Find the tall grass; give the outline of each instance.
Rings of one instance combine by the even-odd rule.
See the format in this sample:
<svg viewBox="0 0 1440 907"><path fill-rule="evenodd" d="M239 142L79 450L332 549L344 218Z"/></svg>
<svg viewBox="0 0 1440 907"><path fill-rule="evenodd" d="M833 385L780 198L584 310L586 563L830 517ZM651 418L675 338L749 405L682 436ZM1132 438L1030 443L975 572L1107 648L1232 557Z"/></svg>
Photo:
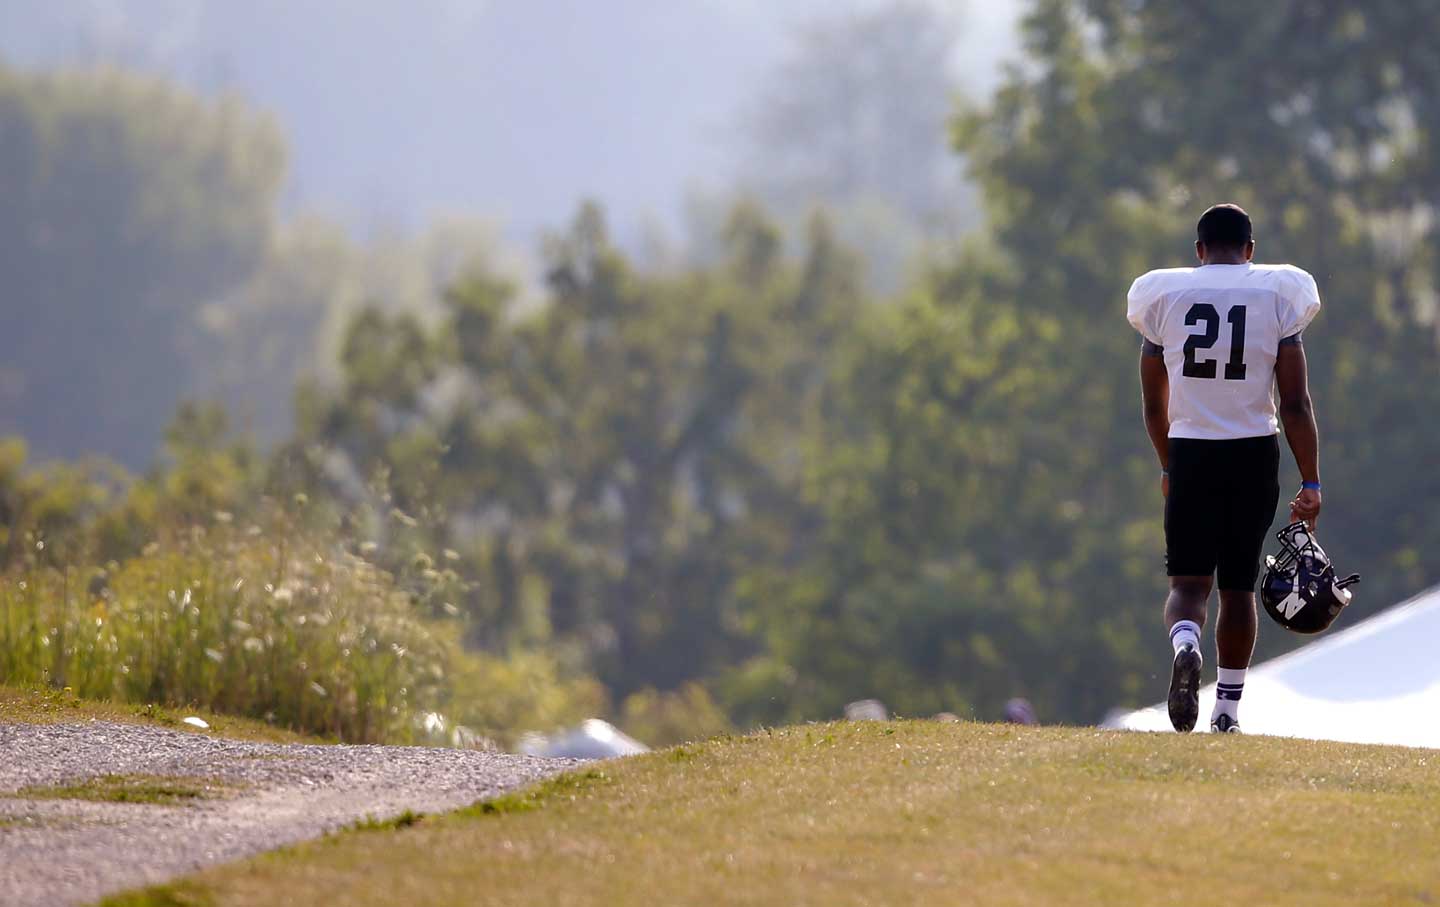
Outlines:
<svg viewBox="0 0 1440 907"><path fill-rule="evenodd" d="M420 716L446 699L446 671L455 646L449 636L427 625L387 574L358 557L292 530L241 530L224 526L189 530L148 546L140 556L101 567L53 567L32 561L0 575L0 681L70 686L80 696L177 705L200 703L217 711L256 717L298 730L362 742L410 739Z"/></svg>

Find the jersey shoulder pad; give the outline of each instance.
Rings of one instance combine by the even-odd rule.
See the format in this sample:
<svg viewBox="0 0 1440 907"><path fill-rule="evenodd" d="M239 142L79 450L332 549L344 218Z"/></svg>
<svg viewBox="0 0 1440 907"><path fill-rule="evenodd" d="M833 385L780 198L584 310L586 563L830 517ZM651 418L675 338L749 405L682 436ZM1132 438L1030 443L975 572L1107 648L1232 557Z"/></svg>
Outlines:
<svg viewBox="0 0 1440 907"><path fill-rule="evenodd" d="M1307 271L1295 265L1286 263L1257 264L1251 263L1254 270L1281 274L1309 276Z"/></svg>
<svg viewBox="0 0 1440 907"><path fill-rule="evenodd" d="M1274 276L1278 283L1287 288L1298 288L1305 291L1316 286L1315 278L1306 270L1290 264L1269 264L1252 266L1257 270L1268 273Z"/></svg>
<svg viewBox="0 0 1440 907"><path fill-rule="evenodd" d="M1127 315L1129 323L1150 342L1158 345L1162 344L1156 313L1156 301L1194 269L1155 269L1140 276L1133 283L1127 297Z"/></svg>
<svg viewBox="0 0 1440 907"><path fill-rule="evenodd" d="M1149 302L1161 295L1175 283L1188 277L1193 274L1194 268L1170 268L1152 270L1136 278L1127 297L1132 305Z"/></svg>
<svg viewBox="0 0 1440 907"><path fill-rule="evenodd" d="M1282 338L1301 332L1314 319L1321 306L1320 296L1315 278L1308 272L1296 266L1286 264L1263 266L1275 277L1277 290L1284 302L1279 310Z"/></svg>

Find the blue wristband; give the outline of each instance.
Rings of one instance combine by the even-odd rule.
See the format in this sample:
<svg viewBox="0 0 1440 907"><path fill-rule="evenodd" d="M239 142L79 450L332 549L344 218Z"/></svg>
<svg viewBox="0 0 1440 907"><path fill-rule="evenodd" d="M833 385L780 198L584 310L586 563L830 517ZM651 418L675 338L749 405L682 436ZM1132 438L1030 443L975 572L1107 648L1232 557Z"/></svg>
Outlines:
<svg viewBox="0 0 1440 907"><path fill-rule="evenodd" d="M1301 484L1302 489L1311 490L1321 490L1321 483L1317 482L1310 482L1306 481Z"/></svg>

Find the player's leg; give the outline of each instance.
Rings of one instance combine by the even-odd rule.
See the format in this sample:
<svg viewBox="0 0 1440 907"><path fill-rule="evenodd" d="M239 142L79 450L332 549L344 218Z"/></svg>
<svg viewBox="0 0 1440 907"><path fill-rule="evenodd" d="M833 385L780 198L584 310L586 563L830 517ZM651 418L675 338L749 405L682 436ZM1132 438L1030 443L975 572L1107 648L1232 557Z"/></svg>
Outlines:
<svg viewBox="0 0 1440 907"><path fill-rule="evenodd" d="M1167 699L1168 712L1175 730L1183 733L1193 730L1199 715L1198 699L1203 665L1200 649L1200 631L1204 624L1212 582L1211 576L1172 576L1165 611L1173 652L1171 677Z"/></svg>
<svg viewBox="0 0 1440 907"><path fill-rule="evenodd" d="M1239 732L1238 711L1246 676L1257 637L1257 620L1255 596L1252 591L1221 588L1219 595L1219 606L1216 623L1217 673L1216 701L1211 718L1211 730L1218 732Z"/></svg>
<svg viewBox="0 0 1440 907"><path fill-rule="evenodd" d="M1256 600L1254 592L1246 589L1228 589L1222 587L1219 592L1219 605L1215 630L1217 654L1217 663L1220 669L1234 669L1243 670L1249 667L1257 636L1257 623Z"/></svg>
<svg viewBox="0 0 1440 907"><path fill-rule="evenodd" d="M1206 621L1208 601L1212 587L1212 576L1170 576L1170 588L1164 611L1166 625L1173 636L1176 632L1176 627L1185 624L1193 624L1196 637ZM1199 640L1188 640L1195 643Z"/></svg>
<svg viewBox="0 0 1440 907"><path fill-rule="evenodd" d="M1170 448L1170 490L1165 512L1167 571L1170 577L1170 589L1165 606L1165 621L1172 645L1172 672L1167 704L1172 724L1180 733L1192 730L1198 718L1198 696L1202 666L1199 643L1218 556L1219 511L1215 507L1215 443L1172 438Z"/></svg>
<svg viewBox="0 0 1440 907"><path fill-rule="evenodd" d="M1258 625L1254 587L1259 574L1265 539L1278 507L1280 490L1278 485L1279 443L1272 438L1246 442L1232 468L1237 481L1226 498L1226 525L1217 568L1220 604L1216 624L1218 677L1216 702L1211 719L1211 729L1220 732L1239 732L1238 710L1258 631Z"/></svg>

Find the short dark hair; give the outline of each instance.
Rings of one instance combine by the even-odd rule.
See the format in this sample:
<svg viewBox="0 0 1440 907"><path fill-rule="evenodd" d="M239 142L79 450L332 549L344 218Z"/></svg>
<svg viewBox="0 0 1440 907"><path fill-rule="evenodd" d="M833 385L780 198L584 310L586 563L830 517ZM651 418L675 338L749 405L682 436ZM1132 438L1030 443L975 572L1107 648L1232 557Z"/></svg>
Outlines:
<svg viewBox="0 0 1440 907"><path fill-rule="evenodd" d="M1252 222L1247 212L1237 205L1229 203L1215 205L1206 210L1197 223L1197 239L1208 247L1223 249L1240 249L1253 240Z"/></svg>

